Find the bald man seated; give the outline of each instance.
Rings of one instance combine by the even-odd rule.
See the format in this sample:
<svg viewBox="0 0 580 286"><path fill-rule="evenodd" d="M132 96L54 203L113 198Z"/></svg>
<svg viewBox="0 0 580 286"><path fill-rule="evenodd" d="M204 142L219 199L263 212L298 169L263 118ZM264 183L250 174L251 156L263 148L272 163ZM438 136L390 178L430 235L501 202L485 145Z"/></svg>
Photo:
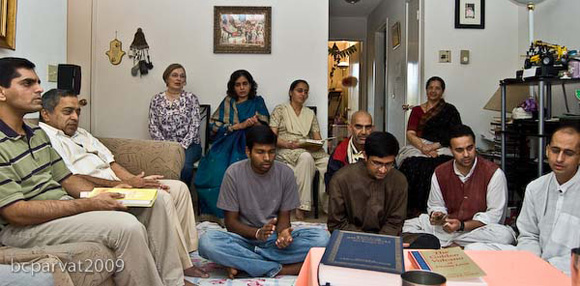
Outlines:
<svg viewBox="0 0 580 286"><path fill-rule="evenodd" d="M327 190L333 175L340 169L346 165L353 164L364 158L363 151L366 139L374 129L372 116L366 111L361 110L353 113L350 120L348 127L351 136L343 140L334 150L328 162L327 171L325 175L325 183L327 187Z"/></svg>

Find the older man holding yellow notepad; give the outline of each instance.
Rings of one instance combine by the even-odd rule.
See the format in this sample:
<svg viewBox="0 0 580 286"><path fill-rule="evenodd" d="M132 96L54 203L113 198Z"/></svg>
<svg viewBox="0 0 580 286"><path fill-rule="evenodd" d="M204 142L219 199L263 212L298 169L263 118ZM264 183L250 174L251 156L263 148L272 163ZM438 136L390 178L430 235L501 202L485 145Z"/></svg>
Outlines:
<svg viewBox="0 0 580 286"><path fill-rule="evenodd" d="M120 183L124 183L136 188L160 188L168 191L172 199L166 207L168 214L172 219L179 241L176 243L185 274L189 276L207 276L207 274L193 265L188 253L197 250L198 242L192 203L188 187L180 181L174 180L160 180L164 177L158 175L132 174L114 160L112 153L97 139L87 131L78 127L80 112L80 107L77 96L67 91L52 89L45 93L42 98L41 122L39 126L46 132L54 149L59 153L69 170L98 186L113 187Z"/></svg>

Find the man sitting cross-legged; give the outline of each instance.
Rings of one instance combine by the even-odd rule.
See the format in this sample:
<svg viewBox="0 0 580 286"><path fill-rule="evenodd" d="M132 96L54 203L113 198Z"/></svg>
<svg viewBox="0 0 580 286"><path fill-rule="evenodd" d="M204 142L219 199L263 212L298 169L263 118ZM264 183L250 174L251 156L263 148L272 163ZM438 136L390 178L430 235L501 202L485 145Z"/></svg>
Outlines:
<svg viewBox="0 0 580 286"><path fill-rule="evenodd" d="M570 276L570 259L571 249L580 246L580 209L578 205L580 198L580 126L561 126L554 132L546 149L549 165L553 171L538 178L527 185L521 211L517 219L517 226L520 233L517 240L517 249L532 252L563 272ZM514 246L510 245L477 243L469 245L470 249L483 250L516 250Z"/></svg>
<svg viewBox="0 0 580 286"><path fill-rule="evenodd" d="M482 242L494 242L508 244L513 244L515 235L512 229L502 224L505 218L507 202L507 185L504 173L495 164L476 155L475 136L470 127L463 125L457 125L450 130L450 146L454 159L438 166L432 177L432 183L428 203L428 214L423 214L416 218L405 221L403 232L430 233L438 237L443 247L456 245L465 246L471 243Z"/></svg>
<svg viewBox="0 0 580 286"><path fill-rule="evenodd" d="M114 161L112 153L97 139L87 131L78 127L79 119L81 110L77 96L66 90L51 89L42 96L41 121L40 126L47 134L54 149L59 153L67 167L72 173L85 179L97 186L112 187L122 183L138 188L163 188L169 193L171 197L166 208L172 220L172 226L178 238L174 243L178 248L180 260L187 276L194 276L209 277L204 271L193 265L188 253L197 250L197 235L192 202L188 187L179 180L161 180L162 176L154 175L146 176L142 173L138 175L133 175L122 166Z"/></svg>
<svg viewBox="0 0 580 286"><path fill-rule="evenodd" d="M399 150L399 145L397 140L392 134L384 132L374 132L368 136L360 150L364 149L363 160L346 166L335 173L328 188L330 200L328 218L328 225L330 232L336 229L399 236L406 216L407 200L407 181L403 174L393 168L395 164L395 157ZM426 234L402 234L405 243L409 243L411 248L440 248L438 239L432 235Z"/></svg>
<svg viewBox="0 0 580 286"><path fill-rule="evenodd" d="M25 114L39 111L42 107L40 81L34 69L35 65L26 59L18 58L0 58L0 245L23 248L38 247L75 242L93 242L100 243L112 250L118 260L124 264L124 268L118 268L114 276L115 285L185 285L184 277L175 243L177 237L171 226L171 219L166 208L171 199L169 195L161 192L152 208L127 208L116 200L122 195L107 193L88 199L79 199L81 191L91 191L94 185L80 177L71 174L60 157L50 145L49 139L40 128L27 125L22 121Z"/></svg>
<svg viewBox="0 0 580 286"><path fill-rule="evenodd" d="M201 256L227 267L230 278L234 278L241 269L253 277L262 276L274 277L279 274L297 275L310 247L325 247L329 238L328 231L320 229L306 229L292 230L290 222L290 212L301 204L298 197L297 186L293 171L283 163L275 161L277 137L268 126L259 125L251 128L246 135L246 153L249 158L231 165L227 170L221 187L217 206L224 210L227 231L209 231L200 238L199 252Z"/></svg>

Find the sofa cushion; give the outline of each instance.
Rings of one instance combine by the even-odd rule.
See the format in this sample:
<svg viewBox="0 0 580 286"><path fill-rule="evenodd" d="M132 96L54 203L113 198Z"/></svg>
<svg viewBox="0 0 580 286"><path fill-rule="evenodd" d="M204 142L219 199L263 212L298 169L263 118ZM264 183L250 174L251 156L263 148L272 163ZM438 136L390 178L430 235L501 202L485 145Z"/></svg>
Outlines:
<svg viewBox="0 0 580 286"><path fill-rule="evenodd" d="M113 138L98 138L113 154L117 163L124 167L130 172L134 174L138 174L143 170L147 176L152 174L162 175L167 179L179 179L185 158L185 153L181 145L175 142L137 139Z"/></svg>
<svg viewBox="0 0 580 286"><path fill-rule="evenodd" d="M112 278L113 273L118 269L110 266L115 266L116 259L113 253L110 249L99 243L86 242L71 243L29 248L0 247L0 264L9 264L17 262L21 263L31 261L53 264L55 258L61 261L66 269L65 272L60 271L61 267L54 267L55 271L53 274L56 282L58 280L63 282L55 283L55 285L69 285L63 281L72 280L75 285L114 285ZM41 260L48 258L53 258L52 260L46 261ZM76 271L71 271L71 267L76 267Z"/></svg>

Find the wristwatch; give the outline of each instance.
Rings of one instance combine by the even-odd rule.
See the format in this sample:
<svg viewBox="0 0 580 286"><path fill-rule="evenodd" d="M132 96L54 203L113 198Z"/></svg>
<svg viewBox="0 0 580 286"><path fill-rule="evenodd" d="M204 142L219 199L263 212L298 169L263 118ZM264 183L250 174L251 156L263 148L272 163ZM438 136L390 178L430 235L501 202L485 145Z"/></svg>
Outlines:
<svg viewBox="0 0 580 286"><path fill-rule="evenodd" d="M458 230L459 231L464 231L465 227L465 223L462 221L460 221L460 226Z"/></svg>

